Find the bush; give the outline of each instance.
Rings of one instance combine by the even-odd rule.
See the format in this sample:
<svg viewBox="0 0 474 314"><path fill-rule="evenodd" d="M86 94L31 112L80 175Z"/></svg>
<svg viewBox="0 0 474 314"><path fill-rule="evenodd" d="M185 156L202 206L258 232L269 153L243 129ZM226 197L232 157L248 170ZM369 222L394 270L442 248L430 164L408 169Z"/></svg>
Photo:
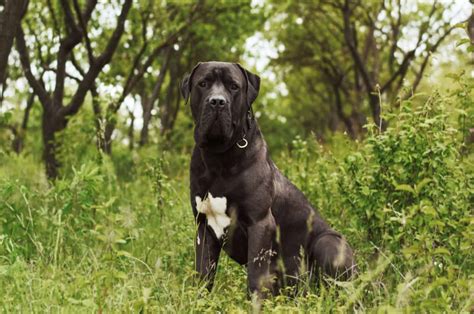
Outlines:
<svg viewBox="0 0 474 314"><path fill-rule="evenodd" d="M419 282L428 285L424 296L440 298L444 301L429 305L439 309L452 306L455 299L462 295L467 298L465 274L471 272L474 266L472 255L474 244L474 231L472 223L472 213L473 177L459 152L462 144L453 124L449 122L445 105L447 100L436 93L420 106L416 105L413 99L402 102L398 111L388 115L390 127L381 134L375 126L369 126L369 135L362 149L348 155L340 166L339 189L343 204L366 232L366 240L382 250L386 250L395 256L394 262L400 272L413 276L417 275ZM444 289L449 288L457 291L452 296L447 297Z"/></svg>

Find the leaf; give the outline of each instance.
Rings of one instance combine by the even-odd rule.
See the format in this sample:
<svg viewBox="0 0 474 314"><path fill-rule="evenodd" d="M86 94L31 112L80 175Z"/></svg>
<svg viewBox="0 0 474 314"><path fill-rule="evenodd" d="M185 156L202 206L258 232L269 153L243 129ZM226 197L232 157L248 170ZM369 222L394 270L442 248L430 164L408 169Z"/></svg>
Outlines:
<svg viewBox="0 0 474 314"><path fill-rule="evenodd" d="M401 184L399 185L395 185L395 189L400 191L404 191L409 192L413 194L416 194L415 190L409 185L405 184Z"/></svg>
<svg viewBox="0 0 474 314"><path fill-rule="evenodd" d="M121 250L119 251L117 251L117 255L119 256L132 257L132 254L130 252Z"/></svg>
<svg viewBox="0 0 474 314"><path fill-rule="evenodd" d="M366 196L369 196L370 194L370 190L367 186L363 186L361 189L361 193Z"/></svg>
<svg viewBox="0 0 474 314"><path fill-rule="evenodd" d="M420 192L423 188L424 187L433 180L429 178L425 178L423 179L422 179L419 183L415 185L415 190L416 194L419 194Z"/></svg>
<svg viewBox="0 0 474 314"><path fill-rule="evenodd" d="M403 254L405 255L409 255L418 254L420 251L419 247L415 245L402 249Z"/></svg>
<svg viewBox="0 0 474 314"><path fill-rule="evenodd" d="M470 43L470 39L468 38L464 38L460 40L456 43L456 47L458 47L467 43Z"/></svg>
<svg viewBox="0 0 474 314"><path fill-rule="evenodd" d="M89 307L94 307L95 305L95 304L94 300L89 298L90 299L85 299L81 301L82 305Z"/></svg>
<svg viewBox="0 0 474 314"><path fill-rule="evenodd" d="M114 278L121 279L125 280L126 279L128 278L127 274L125 272L119 271L117 271L113 273Z"/></svg>
<svg viewBox="0 0 474 314"><path fill-rule="evenodd" d="M422 206L421 209L422 212L426 214L433 215L431 216L436 216L437 214L436 210L433 207L429 206Z"/></svg>
<svg viewBox="0 0 474 314"><path fill-rule="evenodd" d="M447 255L451 255L451 253L446 248L442 247L440 247L436 248L433 252L435 254Z"/></svg>
<svg viewBox="0 0 474 314"><path fill-rule="evenodd" d="M437 286L441 286L445 285L449 283L449 280L445 277L441 277L437 278L433 283L432 286L436 287Z"/></svg>
<svg viewBox="0 0 474 314"><path fill-rule="evenodd" d="M465 110L461 109L457 108L459 109L455 109L455 111L461 115L462 116L463 116L467 117L468 115L468 114Z"/></svg>
<svg viewBox="0 0 474 314"><path fill-rule="evenodd" d="M460 79L460 75L452 73L449 73L445 75L445 77L450 78L456 81Z"/></svg>
<svg viewBox="0 0 474 314"><path fill-rule="evenodd" d="M7 122L11 119L12 115L12 112L10 111L8 111L4 113L3 116L5 122Z"/></svg>
<svg viewBox="0 0 474 314"><path fill-rule="evenodd" d="M73 298L69 298L67 299L70 304L77 305L83 303L81 302L83 301L79 300Z"/></svg>

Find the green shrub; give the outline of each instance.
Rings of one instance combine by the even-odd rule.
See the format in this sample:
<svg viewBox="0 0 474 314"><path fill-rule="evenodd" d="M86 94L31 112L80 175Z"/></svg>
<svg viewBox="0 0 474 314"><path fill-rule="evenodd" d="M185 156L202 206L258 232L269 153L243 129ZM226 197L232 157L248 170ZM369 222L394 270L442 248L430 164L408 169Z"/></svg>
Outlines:
<svg viewBox="0 0 474 314"><path fill-rule="evenodd" d="M474 266L472 252L474 245L474 232L472 220L473 175L459 153L462 144L459 139L455 126L449 122L445 107L446 99L436 93L420 106L416 105L413 99L402 102L398 111L388 115L390 127L381 134L374 125L369 128L369 135L362 149L347 156L340 167L339 191L343 204L366 232L366 240L373 245L394 254L398 270L411 276L421 276L420 281L427 285L426 294L420 293L419 298L434 297L442 299L447 303L429 304L439 309L445 306L452 306L454 296L466 295L464 288L467 284L464 273L471 273ZM445 290L449 288L457 291L450 297L445 296Z"/></svg>
<svg viewBox="0 0 474 314"><path fill-rule="evenodd" d="M362 150L347 156L341 168L340 192L346 206L361 219L361 224L367 227L368 239L378 245L386 245L390 248L403 247L406 252L431 253L436 252L443 257L453 250L457 251L467 249L472 243L472 238L467 237L470 211L469 198L472 194L473 190L470 174L466 172L459 151L461 144L456 136L457 131L447 120L443 105L444 99L438 95L433 95L420 107L415 106L412 100L403 102L399 111L390 115L390 126L386 132L379 133L376 128L370 128L370 133ZM458 263L460 257L452 256Z"/></svg>

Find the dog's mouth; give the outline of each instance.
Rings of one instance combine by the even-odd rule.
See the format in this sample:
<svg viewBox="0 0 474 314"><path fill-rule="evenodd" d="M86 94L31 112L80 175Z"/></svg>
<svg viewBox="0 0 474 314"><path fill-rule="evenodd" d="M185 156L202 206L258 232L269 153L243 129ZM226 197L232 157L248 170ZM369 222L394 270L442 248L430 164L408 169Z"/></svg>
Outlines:
<svg viewBox="0 0 474 314"><path fill-rule="evenodd" d="M222 137L223 136L224 126L222 122L222 119L220 118L218 113L216 113L210 119L208 123L209 127L207 132L206 137L210 139L217 139Z"/></svg>
<svg viewBox="0 0 474 314"><path fill-rule="evenodd" d="M199 128L200 138L200 147L211 146L217 146L226 144L232 137L234 127L229 113L223 112L204 112L201 117Z"/></svg>

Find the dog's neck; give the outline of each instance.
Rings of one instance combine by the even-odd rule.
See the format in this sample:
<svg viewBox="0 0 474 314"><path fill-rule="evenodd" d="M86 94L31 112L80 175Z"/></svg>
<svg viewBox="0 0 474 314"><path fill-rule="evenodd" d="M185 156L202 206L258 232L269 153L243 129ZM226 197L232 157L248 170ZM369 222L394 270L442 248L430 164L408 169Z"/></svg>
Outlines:
<svg viewBox="0 0 474 314"><path fill-rule="evenodd" d="M229 149L223 152L213 152L205 148L199 148L203 162L208 170L219 173L230 171L231 172L237 168L246 168L247 164L251 163L255 156L260 152L262 147L266 145L256 120L252 119L252 126L246 130L245 135L248 145L241 149L237 144L242 138L245 132L241 132L242 136L238 137L237 139Z"/></svg>

